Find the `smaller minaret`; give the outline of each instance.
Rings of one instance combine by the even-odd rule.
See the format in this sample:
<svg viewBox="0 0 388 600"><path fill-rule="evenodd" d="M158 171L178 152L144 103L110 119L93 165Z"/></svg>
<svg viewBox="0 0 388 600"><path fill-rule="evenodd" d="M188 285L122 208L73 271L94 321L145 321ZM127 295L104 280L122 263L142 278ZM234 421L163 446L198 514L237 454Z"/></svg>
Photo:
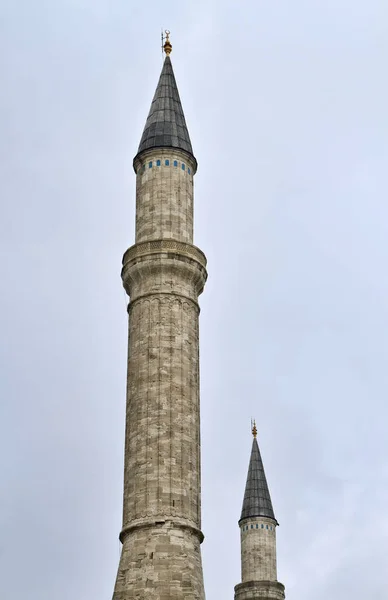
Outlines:
<svg viewBox="0 0 388 600"><path fill-rule="evenodd" d="M241 539L241 562L242 582L235 587L235 600L285 600L284 586L277 581L276 550L276 529L278 523L275 517L258 444L256 423L254 422L252 427L253 441L246 485L241 515L239 522Z"/></svg>

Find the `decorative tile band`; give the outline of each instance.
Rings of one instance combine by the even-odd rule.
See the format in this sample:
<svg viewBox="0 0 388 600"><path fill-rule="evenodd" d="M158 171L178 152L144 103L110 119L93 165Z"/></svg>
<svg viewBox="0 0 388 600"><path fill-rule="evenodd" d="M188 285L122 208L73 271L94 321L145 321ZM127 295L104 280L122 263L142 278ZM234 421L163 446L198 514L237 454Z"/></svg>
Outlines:
<svg viewBox="0 0 388 600"><path fill-rule="evenodd" d="M250 530L261 529L272 530L270 531L275 530L275 526L270 525L261 523L255 523L257 524L244 525L241 529L242 532Z"/></svg>
<svg viewBox="0 0 388 600"><path fill-rule="evenodd" d="M146 169L151 169L154 167L160 167L162 166L169 167L172 165L174 169L180 167L181 170L191 175L191 168L184 163L176 160L172 161L170 159L166 159L163 161L160 159L156 159L158 160L150 161L146 164L144 164L137 170L137 174L144 174Z"/></svg>

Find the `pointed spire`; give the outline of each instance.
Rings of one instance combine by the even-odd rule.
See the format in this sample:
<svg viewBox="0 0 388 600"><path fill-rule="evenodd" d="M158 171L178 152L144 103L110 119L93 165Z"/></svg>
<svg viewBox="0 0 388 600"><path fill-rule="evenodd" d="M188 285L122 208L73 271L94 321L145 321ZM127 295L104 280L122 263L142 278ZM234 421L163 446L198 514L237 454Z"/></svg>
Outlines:
<svg viewBox="0 0 388 600"><path fill-rule="evenodd" d="M276 520L273 509L269 490L265 474L262 460L257 440L257 430L255 421L252 428L252 433L254 437L252 447L250 461L247 478L243 503L240 521L246 518L262 516Z"/></svg>
<svg viewBox="0 0 388 600"><path fill-rule="evenodd" d="M148 149L165 147L176 148L186 151L194 157L189 135L170 58L171 45L168 37L164 48L166 56L160 77L145 126L138 150L138 154Z"/></svg>

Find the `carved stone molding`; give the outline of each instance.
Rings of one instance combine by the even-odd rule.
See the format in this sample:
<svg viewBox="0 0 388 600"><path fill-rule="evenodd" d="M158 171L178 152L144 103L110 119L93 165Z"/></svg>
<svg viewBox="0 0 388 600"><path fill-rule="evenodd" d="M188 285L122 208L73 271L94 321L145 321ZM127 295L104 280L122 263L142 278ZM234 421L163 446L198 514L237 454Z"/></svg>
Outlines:
<svg viewBox="0 0 388 600"><path fill-rule="evenodd" d="M260 599L267 600L285 600L284 585L277 581L251 581L235 585L235 600L256 600Z"/></svg>
<svg viewBox="0 0 388 600"><path fill-rule="evenodd" d="M199 249L192 245L169 239L143 242L133 246L124 254L123 261L122 276L124 287L133 302L137 297L155 293L176 293L197 301L198 296L203 290L207 278L206 263L206 257Z"/></svg>
<svg viewBox="0 0 388 600"><path fill-rule="evenodd" d="M161 239L138 243L130 247L125 253L123 257L123 265L129 262L133 259L142 256L157 253L169 253L171 252L185 255L194 259L198 262L206 269L207 261L205 254L200 249L193 245L171 239Z"/></svg>

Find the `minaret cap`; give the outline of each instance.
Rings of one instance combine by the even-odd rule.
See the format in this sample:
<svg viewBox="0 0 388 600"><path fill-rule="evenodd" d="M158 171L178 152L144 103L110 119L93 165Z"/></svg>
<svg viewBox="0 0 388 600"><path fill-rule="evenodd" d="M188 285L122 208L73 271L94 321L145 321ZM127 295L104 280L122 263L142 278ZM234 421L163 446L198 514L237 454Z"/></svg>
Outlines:
<svg viewBox="0 0 388 600"><path fill-rule="evenodd" d="M257 430L255 421L252 421L251 429L253 437L252 447L242 509L241 515L239 523L245 519L261 516L271 519L277 523L274 513L269 490L265 475L264 468L257 440Z"/></svg>
<svg viewBox="0 0 388 600"><path fill-rule="evenodd" d="M170 32L169 30L165 30L166 37L166 41L163 47L166 54L168 56L171 54L172 50L172 46L170 40L169 41Z"/></svg>
<svg viewBox="0 0 388 600"><path fill-rule="evenodd" d="M166 54L158 84L153 98L148 116L139 145L138 152L134 160L134 166L136 173L139 167L138 161L141 153L147 150L158 148L176 148L185 152L190 155L190 158L193 162L193 172L196 172L197 164L194 155L175 78L171 61L170 53L172 47L169 40L163 36L164 46L162 45ZM170 33L167 30L166 35Z"/></svg>

